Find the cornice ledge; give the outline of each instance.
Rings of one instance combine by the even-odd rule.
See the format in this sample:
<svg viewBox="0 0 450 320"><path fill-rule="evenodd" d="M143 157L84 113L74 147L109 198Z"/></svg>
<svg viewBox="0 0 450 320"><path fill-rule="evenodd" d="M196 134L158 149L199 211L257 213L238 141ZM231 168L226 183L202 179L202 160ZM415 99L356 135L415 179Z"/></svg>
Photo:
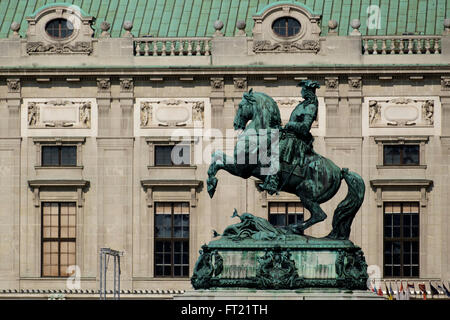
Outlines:
<svg viewBox="0 0 450 320"><path fill-rule="evenodd" d="M181 187L192 187L196 188L201 186L203 185L203 181L199 180L194 180L172 179L168 180L154 179L144 179L146 180L141 180L141 185L146 188L151 187L149 188L156 187L176 186Z"/></svg>
<svg viewBox="0 0 450 320"><path fill-rule="evenodd" d="M433 180L425 179L372 179L374 180L370 180L370 182L371 186L376 188L381 187L405 186L418 187L429 187L433 184Z"/></svg>
<svg viewBox="0 0 450 320"><path fill-rule="evenodd" d="M29 186L33 188L40 187L50 187L54 186L65 187L81 187L83 188L89 186L89 181L85 180L71 179L40 179L38 180L28 180L28 182Z"/></svg>

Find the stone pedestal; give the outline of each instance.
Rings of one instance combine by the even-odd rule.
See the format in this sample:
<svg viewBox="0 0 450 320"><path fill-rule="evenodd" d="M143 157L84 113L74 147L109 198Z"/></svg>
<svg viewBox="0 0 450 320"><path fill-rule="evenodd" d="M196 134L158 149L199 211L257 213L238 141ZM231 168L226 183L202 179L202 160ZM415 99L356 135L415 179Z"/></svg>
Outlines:
<svg viewBox="0 0 450 320"><path fill-rule="evenodd" d="M187 291L182 294L174 295L173 299L176 300L385 300L384 296L379 296L372 292L361 290L347 290L328 288L303 288L305 289L291 290L263 290L241 289L224 289L202 290L195 290Z"/></svg>
<svg viewBox="0 0 450 320"><path fill-rule="evenodd" d="M202 246L191 280L193 287L198 289L244 288L248 289L279 290L286 289L291 290L307 288L318 288L354 290L367 290L367 265L362 250L350 241L326 238L317 238L295 234L291 230L274 227L265 219L246 213L240 216L235 212L232 217L239 216L241 222L230 226L226 228L220 238Z"/></svg>

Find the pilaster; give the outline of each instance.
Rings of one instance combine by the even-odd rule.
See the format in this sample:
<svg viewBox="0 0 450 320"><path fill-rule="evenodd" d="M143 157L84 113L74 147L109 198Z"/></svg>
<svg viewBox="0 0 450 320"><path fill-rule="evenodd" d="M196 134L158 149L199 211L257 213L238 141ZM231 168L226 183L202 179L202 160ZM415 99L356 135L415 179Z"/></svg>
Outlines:
<svg viewBox="0 0 450 320"><path fill-rule="evenodd" d="M326 108L327 118L326 125L326 129L327 135L331 136L335 136L339 135L340 130L339 125L340 121L339 120L339 77L325 77L325 85L326 89L324 97Z"/></svg>
<svg viewBox="0 0 450 320"><path fill-rule="evenodd" d="M8 135L13 136L20 136L20 116L21 94L21 82L19 78L7 78L6 81L8 90L6 98L9 113L8 128L8 132L7 130Z"/></svg>
<svg viewBox="0 0 450 320"><path fill-rule="evenodd" d="M211 89L211 93L210 97L211 101L212 121L212 128L219 129L224 133L225 129L223 118L224 100L225 96L224 87L224 77L215 77L210 79Z"/></svg>
<svg viewBox="0 0 450 320"><path fill-rule="evenodd" d="M126 136L133 136L133 117L134 95L134 85L133 78L120 78L120 93L119 100L122 113L121 128L122 134Z"/></svg>
<svg viewBox="0 0 450 320"><path fill-rule="evenodd" d="M350 136L361 136L362 132L361 112L362 106L362 80L361 76L353 76L348 78L348 87L349 85L348 94L348 101L349 111L350 115L348 119L348 132Z"/></svg>
<svg viewBox="0 0 450 320"><path fill-rule="evenodd" d="M109 118L111 106L111 85L110 78L97 78L97 93L98 115L98 135L103 136L108 135L108 130L110 129L110 125Z"/></svg>
<svg viewBox="0 0 450 320"><path fill-rule="evenodd" d="M441 126L442 130L442 136L450 136L450 75L446 75L441 77L441 98L442 116L441 114L442 120Z"/></svg>

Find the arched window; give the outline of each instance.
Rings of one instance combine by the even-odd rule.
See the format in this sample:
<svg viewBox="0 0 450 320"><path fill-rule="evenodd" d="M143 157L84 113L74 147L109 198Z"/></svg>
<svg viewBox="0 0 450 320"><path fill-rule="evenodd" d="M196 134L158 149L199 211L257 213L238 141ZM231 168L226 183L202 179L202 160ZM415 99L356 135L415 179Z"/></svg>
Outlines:
<svg viewBox="0 0 450 320"><path fill-rule="evenodd" d="M287 17L281 17L283 18L276 19L273 23L272 28L275 33L279 36L284 37L291 37L299 33L300 31L300 26L301 28L300 22L293 18Z"/></svg>
<svg viewBox="0 0 450 320"><path fill-rule="evenodd" d="M73 28L74 30L73 24L69 21L65 19L57 18L59 19L50 20L52 21L48 22L45 28L47 34L54 38L59 39L63 39L69 37L73 32Z"/></svg>

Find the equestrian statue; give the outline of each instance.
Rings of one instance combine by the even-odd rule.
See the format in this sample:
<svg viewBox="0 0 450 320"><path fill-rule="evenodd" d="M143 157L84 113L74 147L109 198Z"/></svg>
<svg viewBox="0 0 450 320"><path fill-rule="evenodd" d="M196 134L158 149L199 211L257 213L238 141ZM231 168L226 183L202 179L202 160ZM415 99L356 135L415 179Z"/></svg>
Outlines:
<svg viewBox="0 0 450 320"><path fill-rule="evenodd" d="M283 231L291 234L302 235L304 230L319 222L323 221L327 216L319 205L333 198L341 186L341 181L345 180L348 187L348 193L344 200L340 202L334 212L332 224L332 231L325 237L330 239L345 240L349 239L351 224L364 199L365 187L363 179L357 174L345 168L341 169L330 160L315 152L313 146L314 138L310 132L313 122L317 119L318 107L318 100L316 94L316 89L321 87L317 81L304 80L299 83L303 100L293 111L287 124L283 127L277 103L269 96L263 93L250 91L243 94L242 100L239 104L234 120L234 130L244 130L239 136L234 151L234 156L230 157L219 150L212 153L212 161L208 170L207 189L211 199L215 192L218 181L216 175L219 170L224 170L234 175L247 179L252 176L261 180L260 188L272 195L281 191L297 195L306 209L310 211L311 217L307 220L289 226Z"/></svg>

